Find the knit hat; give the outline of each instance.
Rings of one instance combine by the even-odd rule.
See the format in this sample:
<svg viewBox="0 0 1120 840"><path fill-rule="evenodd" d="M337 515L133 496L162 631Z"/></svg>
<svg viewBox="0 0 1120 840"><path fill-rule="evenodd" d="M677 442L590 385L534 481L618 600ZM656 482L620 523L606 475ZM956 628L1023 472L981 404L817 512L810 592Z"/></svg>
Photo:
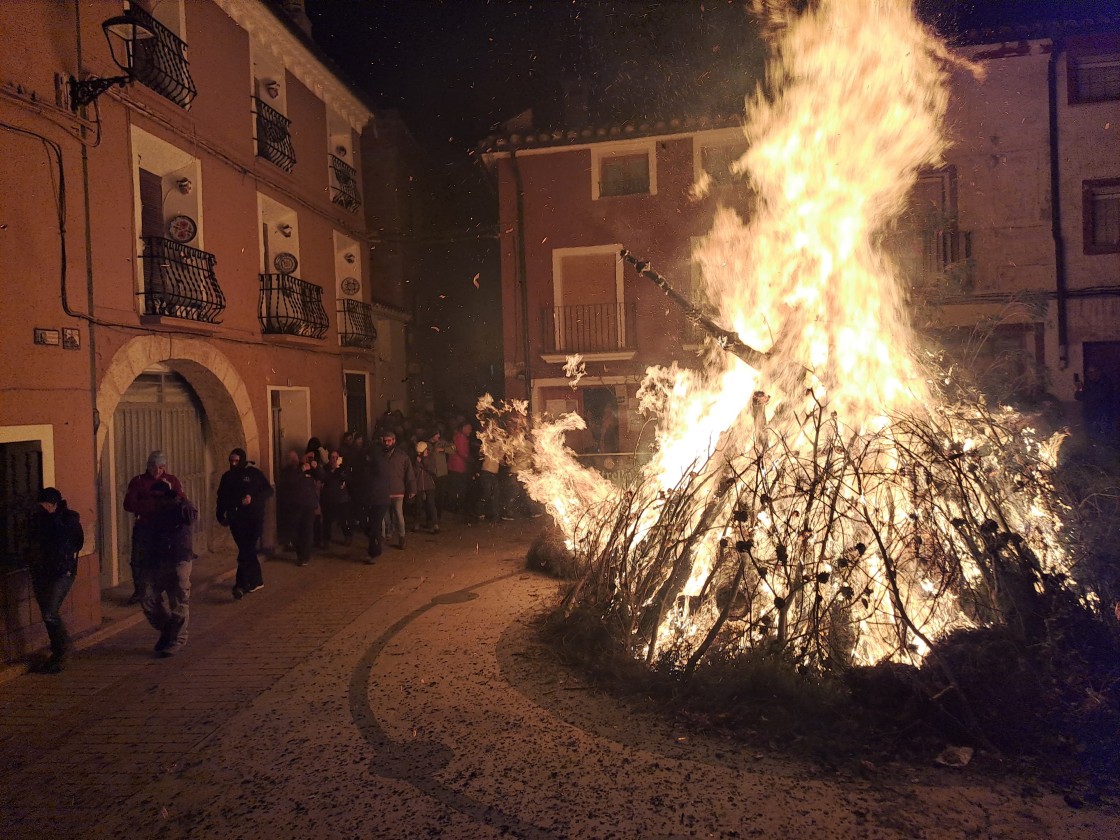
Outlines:
<svg viewBox="0 0 1120 840"><path fill-rule="evenodd" d="M167 462L167 459L165 455L162 451L157 450L150 453L147 460L147 466L166 466Z"/></svg>
<svg viewBox="0 0 1120 840"><path fill-rule="evenodd" d="M416 443L416 452L422 455L426 453L428 449L428 444L424 441L420 441Z"/></svg>
<svg viewBox="0 0 1120 840"><path fill-rule="evenodd" d="M230 456L237 455L239 458L239 466L245 466L249 464L247 455L244 449L238 447L230 451Z"/></svg>
<svg viewBox="0 0 1120 840"><path fill-rule="evenodd" d="M45 502L57 505L61 503L63 498L61 492L57 489L53 487L45 487L38 492L37 502L41 503Z"/></svg>

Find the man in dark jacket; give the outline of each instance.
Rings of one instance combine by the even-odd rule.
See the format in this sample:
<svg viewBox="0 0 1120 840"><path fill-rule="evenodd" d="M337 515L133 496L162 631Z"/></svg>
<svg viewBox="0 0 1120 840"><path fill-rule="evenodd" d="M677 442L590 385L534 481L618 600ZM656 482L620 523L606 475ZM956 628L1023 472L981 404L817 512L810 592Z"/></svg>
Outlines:
<svg viewBox="0 0 1120 840"><path fill-rule="evenodd" d="M231 534L238 548L237 571L233 593L234 598L238 599L263 587L263 577L257 551L263 528L267 500L273 496L273 488L264 474L249 461L244 449L236 448L229 453L230 468L223 476L218 487L216 516L219 523L230 528Z"/></svg>
<svg viewBox="0 0 1120 840"><path fill-rule="evenodd" d="M313 546L315 513L319 505L319 489L312 473L310 463L303 461L294 449L288 452L288 463L279 473L277 487L277 516L284 534L283 542L293 544L297 557L297 565L304 566L310 562Z"/></svg>
<svg viewBox="0 0 1120 840"><path fill-rule="evenodd" d="M197 510L184 494L175 491L169 484L160 482L153 486L151 493L155 499L155 506L149 515L149 527L142 557L142 593L141 606L148 621L160 634L154 649L158 655L173 656L186 645L193 560L193 526L197 519Z"/></svg>
<svg viewBox="0 0 1120 840"><path fill-rule="evenodd" d="M396 547L403 550L406 526L403 509L405 499L413 499L416 493L416 484L415 475L409 455L396 446L396 434L388 429L383 431L380 438L382 446L374 453L379 475L379 489L383 495L381 497L388 506L389 523L397 535Z"/></svg>
<svg viewBox="0 0 1120 840"><path fill-rule="evenodd" d="M61 605L73 585L77 571L77 556L84 543L84 534L78 513L69 509L60 492L56 488L48 487L40 491L29 525L31 552L29 559L29 571L34 592L50 642L51 656L36 669L43 673L59 673L69 649L69 638L60 613Z"/></svg>

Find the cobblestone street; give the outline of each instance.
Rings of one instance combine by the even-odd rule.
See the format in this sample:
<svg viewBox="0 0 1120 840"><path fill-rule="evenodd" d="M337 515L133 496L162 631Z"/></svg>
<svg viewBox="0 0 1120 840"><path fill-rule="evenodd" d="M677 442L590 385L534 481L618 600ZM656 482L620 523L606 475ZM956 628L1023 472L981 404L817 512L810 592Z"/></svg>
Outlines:
<svg viewBox="0 0 1120 840"><path fill-rule="evenodd" d="M162 838L636 838L709 837L893 838L992 837L1104 838L1117 836L1116 815L1099 809L1072 810L1053 792L1026 797L1013 782L1001 787L957 771L928 769L862 780L831 774L769 754L745 754L727 740L678 731L670 721L637 717L557 664L535 640L530 620L553 601L557 583L524 569L524 555L538 524L506 523L495 526L451 527L438 537L413 535L405 551L390 549L373 567L363 564L360 546L323 553L304 569L282 559L265 563L266 588L234 603L228 581L195 582L189 645L174 659L153 657L154 631L137 622L84 648L60 676L25 674L0 685L0 836L7 838L157 837Z"/></svg>

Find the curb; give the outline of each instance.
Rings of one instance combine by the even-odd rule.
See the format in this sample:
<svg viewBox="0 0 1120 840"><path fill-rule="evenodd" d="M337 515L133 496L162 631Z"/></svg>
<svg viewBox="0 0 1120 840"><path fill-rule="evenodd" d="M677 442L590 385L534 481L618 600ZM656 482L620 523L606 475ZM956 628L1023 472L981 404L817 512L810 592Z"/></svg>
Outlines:
<svg viewBox="0 0 1120 840"><path fill-rule="evenodd" d="M75 652L85 650L117 635L145 621L144 613L139 608L136 612L90 631L73 640L71 650ZM0 664L0 686L30 672L30 662L19 662L10 664ZM192 588L219 583L236 577L236 567L197 582L192 581Z"/></svg>

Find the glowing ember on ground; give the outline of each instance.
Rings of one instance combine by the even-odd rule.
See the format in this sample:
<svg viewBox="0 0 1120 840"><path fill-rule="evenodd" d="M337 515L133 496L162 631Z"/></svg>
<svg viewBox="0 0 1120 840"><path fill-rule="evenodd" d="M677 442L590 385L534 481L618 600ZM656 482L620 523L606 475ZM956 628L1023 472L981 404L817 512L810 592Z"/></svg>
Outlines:
<svg viewBox="0 0 1120 840"><path fill-rule="evenodd" d="M1030 630L1033 598L1067 580L1059 512L1049 479L1060 440L1042 441L1010 410L989 411L975 395L960 395L921 358L905 317L903 284L876 243L885 226L902 211L919 169L938 163L945 144L939 128L946 108L948 53L914 18L905 0L822 0L800 17L771 18L777 46L770 74L772 97L759 96L748 106L748 151L739 165L760 199L748 222L723 209L698 255L709 300L719 302L717 320L767 356L755 367L713 347L704 370L651 369L639 393L643 409L658 419L657 449L637 481L620 490L580 464L564 444L564 431L583 425L574 415L533 429L533 469L519 474L533 497L546 505L587 569L569 604L600 611L639 656L693 668L711 649L765 648L812 667L922 657L933 640L955 628L999 622ZM487 446L515 450L518 444L490 426Z"/></svg>

